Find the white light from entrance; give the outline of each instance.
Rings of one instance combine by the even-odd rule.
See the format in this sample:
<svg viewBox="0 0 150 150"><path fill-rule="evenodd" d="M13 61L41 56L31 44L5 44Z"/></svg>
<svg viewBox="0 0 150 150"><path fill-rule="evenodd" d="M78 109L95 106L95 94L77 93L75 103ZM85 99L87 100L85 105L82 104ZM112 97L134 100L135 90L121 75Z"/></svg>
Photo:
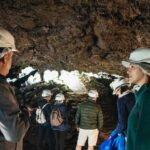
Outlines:
<svg viewBox="0 0 150 150"><path fill-rule="evenodd" d="M63 81L63 84L67 85L69 88L70 89L75 92L82 93L88 92L87 91L87 90L85 86L82 81L81 81L79 72L77 70L69 72L64 70L63 71L62 69L61 74L59 78L59 80Z"/></svg>

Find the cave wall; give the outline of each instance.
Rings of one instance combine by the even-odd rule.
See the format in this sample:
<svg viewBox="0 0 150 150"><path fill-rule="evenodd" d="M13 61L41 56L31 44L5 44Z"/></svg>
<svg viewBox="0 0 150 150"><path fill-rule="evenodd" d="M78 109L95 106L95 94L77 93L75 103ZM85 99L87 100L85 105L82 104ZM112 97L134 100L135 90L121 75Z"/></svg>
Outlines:
<svg viewBox="0 0 150 150"><path fill-rule="evenodd" d="M0 25L12 32L16 39L16 45L20 52L18 56L15 56L13 68L23 68L30 65L40 69L42 71L46 69L54 69L58 70L62 69L71 70L77 69L81 71L91 71L95 72L104 71L111 73L124 74L124 69L120 63L122 59L126 59L132 50L138 47L150 47L150 0L70 0L6 0L4 1L0 1Z"/></svg>

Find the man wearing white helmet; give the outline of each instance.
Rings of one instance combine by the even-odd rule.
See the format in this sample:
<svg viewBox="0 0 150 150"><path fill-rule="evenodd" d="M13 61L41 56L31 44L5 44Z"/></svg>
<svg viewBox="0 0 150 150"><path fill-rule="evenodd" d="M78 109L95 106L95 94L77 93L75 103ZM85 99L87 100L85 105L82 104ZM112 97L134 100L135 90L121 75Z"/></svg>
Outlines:
<svg viewBox="0 0 150 150"><path fill-rule="evenodd" d="M21 110L17 101L15 97L15 94L13 89L6 81L6 75L8 74L12 64L12 61L13 53L17 51L16 47L15 46L15 41L13 36L6 30L0 27L0 149L3 150L22 150L23 146L23 138L29 127L29 117L30 113L28 108L25 108Z"/></svg>
<svg viewBox="0 0 150 150"><path fill-rule="evenodd" d="M44 89L41 94L42 99L38 102L38 105L39 107L36 112L36 119L38 123L38 137L37 146L37 150L41 150L45 149L45 145L47 144L48 145L48 149L50 150L54 149L54 141L52 129L50 123L50 117L52 104L51 100L52 94L51 90L47 89Z"/></svg>
<svg viewBox="0 0 150 150"><path fill-rule="evenodd" d="M78 139L77 143L76 150L81 150L82 148L82 146L84 146L86 142L87 139L88 141L88 150L94 150L94 146L96 146L98 137L99 130L102 128L103 124L103 116L101 108L97 103L96 105L96 101L99 95L97 91L98 90L90 90L88 93L88 95L89 97L87 101L81 103L78 108L77 111L75 119L75 124L76 122L77 129L79 132Z"/></svg>
<svg viewBox="0 0 150 150"><path fill-rule="evenodd" d="M65 99L64 95L60 93L61 94L57 94L55 98L55 102L59 104L63 103Z"/></svg>
<svg viewBox="0 0 150 150"><path fill-rule="evenodd" d="M49 102L51 100L52 92L48 89L44 89L46 90L43 90L41 95L43 98Z"/></svg>
<svg viewBox="0 0 150 150"><path fill-rule="evenodd" d="M135 50L130 54L129 60L125 61L122 61L123 66L127 67L127 72L129 76L129 82L132 84L136 84L140 87L138 91L135 92L136 103L131 112L128 121L127 140L127 150L149 150L150 148L150 79L150 49L148 48L139 48Z"/></svg>
<svg viewBox="0 0 150 150"><path fill-rule="evenodd" d="M70 111L69 107L65 104L65 98L64 94L60 93L56 95L55 98L55 103L52 110L53 113L53 109L55 111L59 111L59 112L62 117L64 121L60 124L58 125L52 125L53 133L54 131L55 143L55 150L65 150L66 143L65 143L68 130L69 130L69 125L68 120L70 112Z"/></svg>

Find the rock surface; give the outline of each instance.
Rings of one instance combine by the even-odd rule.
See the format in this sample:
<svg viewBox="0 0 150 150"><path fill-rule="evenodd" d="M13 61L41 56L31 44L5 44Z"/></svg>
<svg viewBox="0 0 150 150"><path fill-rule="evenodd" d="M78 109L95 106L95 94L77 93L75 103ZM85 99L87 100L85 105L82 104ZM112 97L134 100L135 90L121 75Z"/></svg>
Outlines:
<svg viewBox="0 0 150 150"><path fill-rule="evenodd" d="M106 0L25 0L6 0L4 1L0 1L0 26L1 26L7 29L15 36L17 48L20 50L20 53L14 57L14 62L11 74L15 76L14 72L18 72L23 68L29 66L33 66L42 72L47 69L59 71L63 69L70 71L71 70L76 70L88 72L97 72L102 71L121 75L125 75L125 70L121 65L120 60L127 59L130 52L137 47L150 47L150 0L112 0L114 1ZM115 103L107 86L100 80L99 89L102 94L102 100L100 102L104 111L105 122L104 131L106 133L114 127L116 119ZM25 149L35 149L35 140L31 140L36 137L35 132L34 123L30 130L25 139L26 146ZM76 133L71 135L74 140L68 145L68 150L73 150L74 148L69 148L69 145L75 146Z"/></svg>
<svg viewBox="0 0 150 150"><path fill-rule="evenodd" d="M126 59L132 50L138 47L150 47L150 0L116 0L112 1L108 0L46 0L25 0L27 1L19 0L6 0L4 1L0 1L0 25L12 32L16 39L16 44L20 52L19 56L15 57L14 66L15 67L23 68L29 65L34 66L41 70L50 69L62 70L60 69L72 70L76 69L82 71L91 71L95 72L104 71L111 73L125 74L124 68L122 68L120 63L122 59Z"/></svg>

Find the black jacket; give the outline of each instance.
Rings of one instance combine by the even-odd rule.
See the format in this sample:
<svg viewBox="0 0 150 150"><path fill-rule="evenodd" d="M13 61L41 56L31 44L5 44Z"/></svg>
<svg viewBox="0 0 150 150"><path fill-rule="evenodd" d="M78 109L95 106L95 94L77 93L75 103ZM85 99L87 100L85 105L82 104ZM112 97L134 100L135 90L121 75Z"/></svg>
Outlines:
<svg viewBox="0 0 150 150"><path fill-rule="evenodd" d="M15 97L15 94L13 89L6 81L5 77L4 77L0 75L0 149L5 150L22 150L23 144L23 138L29 127L29 116L27 111L25 110L21 110Z"/></svg>

